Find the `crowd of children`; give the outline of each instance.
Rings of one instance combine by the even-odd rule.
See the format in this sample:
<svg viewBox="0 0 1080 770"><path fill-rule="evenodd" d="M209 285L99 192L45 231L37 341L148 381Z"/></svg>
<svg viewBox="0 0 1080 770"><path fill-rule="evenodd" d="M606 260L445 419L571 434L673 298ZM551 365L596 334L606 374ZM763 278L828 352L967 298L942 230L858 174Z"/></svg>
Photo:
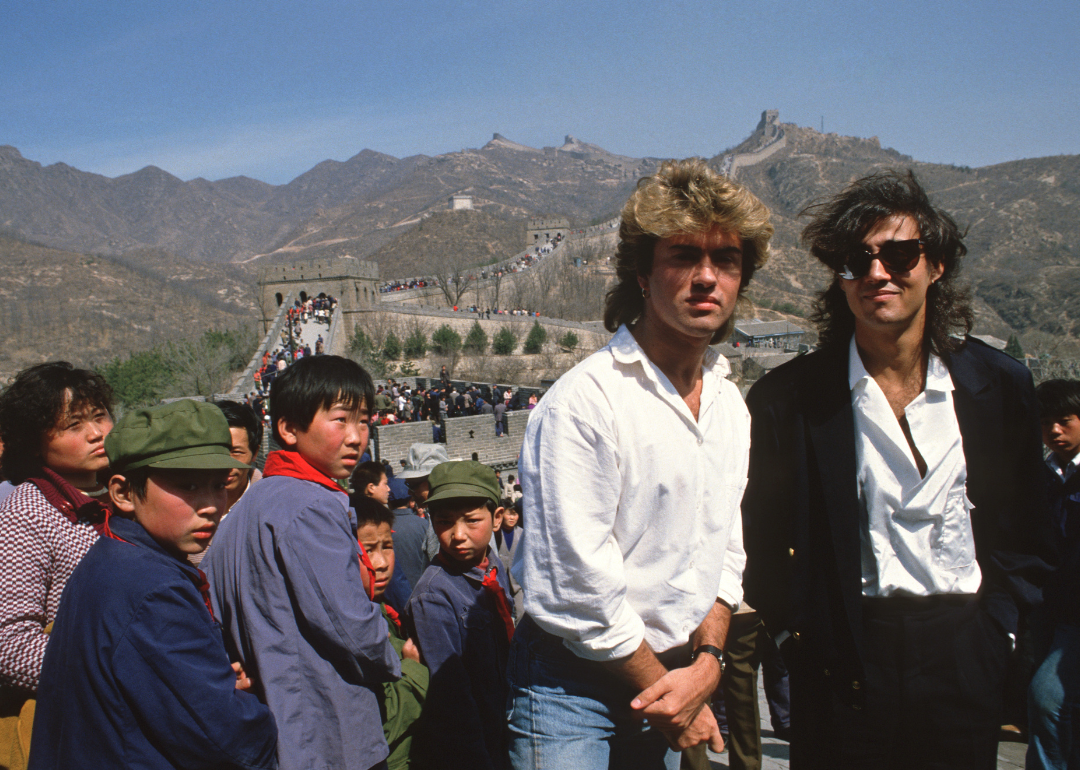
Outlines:
<svg viewBox="0 0 1080 770"><path fill-rule="evenodd" d="M403 473L381 463L362 463L376 394L371 379L357 363L333 355L301 359L276 376L271 393L271 426L280 450L268 454L259 483L252 483L262 424L245 406L184 401L130 411L113 426L111 391L99 375L57 361L23 370L0 397L0 469L16 487L0 508L0 763L3 767L509 768L506 663L522 594L506 570L521 538L521 504L492 469L474 460L448 461L444 448L412 452ZM1068 743L1078 688L1080 559L1080 383L1058 380L1039 386L1044 440L1049 451L1046 473L1064 563L1039 615L1031 620L1037 666L1030 691L1031 748L1053 766ZM395 570L400 560L412 565L411 581Z"/></svg>
<svg viewBox="0 0 1080 770"><path fill-rule="evenodd" d="M395 575L394 515L385 468L350 501L345 489L366 448L374 389L367 373L352 360L321 355L293 363L275 379L271 394L271 425L281 450L268 454L259 483L251 484L261 423L245 405L184 400L129 412L113 427L111 393L99 376L64 364L47 364L22 373L0 398L5 475L18 485L0 510L4 539L8 567L1 618L5 736L3 766L40 768L101 767L505 767L505 659L515 617L509 579L491 540L503 517L502 492L492 470L476 462L440 462L421 477L435 526L422 519L439 545L429 566L395 608L384 599ZM395 502L424 497L398 491Z"/></svg>

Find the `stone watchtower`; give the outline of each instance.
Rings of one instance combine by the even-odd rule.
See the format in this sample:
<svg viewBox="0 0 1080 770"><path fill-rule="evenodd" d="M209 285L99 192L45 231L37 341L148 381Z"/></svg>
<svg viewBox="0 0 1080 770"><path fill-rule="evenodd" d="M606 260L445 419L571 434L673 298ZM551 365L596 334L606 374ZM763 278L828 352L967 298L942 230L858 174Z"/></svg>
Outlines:
<svg viewBox="0 0 1080 770"><path fill-rule="evenodd" d="M561 235L565 237L569 228L569 220L562 217L541 217L528 219L526 226L526 248L536 245L540 245Z"/></svg>
<svg viewBox="0 0 1080 770"><path fill-rule="evenodd" d="M779 133L779 127L778 122L779 110L767 110L763 111L757 129L763 131L763 143L767 143L777 137Z"/></svg>
<svg viewBox="0 0 1080 770"><path fill-rule="evenodd" d="M342 310L356 310L369 308L378 303L379 269L377 263L364 261L346 256L263 266L259 271L260 299L265 312L278 307L290 293L297 299L305 300L323 293L337 299Z"/></svg>

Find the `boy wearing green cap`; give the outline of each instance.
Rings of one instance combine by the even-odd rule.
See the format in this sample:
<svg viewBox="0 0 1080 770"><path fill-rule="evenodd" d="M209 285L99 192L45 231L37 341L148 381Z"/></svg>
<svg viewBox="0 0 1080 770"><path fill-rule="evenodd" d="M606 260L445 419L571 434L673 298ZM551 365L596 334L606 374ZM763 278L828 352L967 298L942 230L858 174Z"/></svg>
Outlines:
<svg viewBox="0 0 1080 770"><path fill-rule="evenodd" d="M204 575L185 561L188 555L204 551L224 510L229 469L247 467L230 457L230 432L224 415L214 405L187 400L130 412L119 421L104 442L112 473L108 486L112 504L121 515L109 517L105 531L73 573L65 589L44 660L29 768L110 767L172 768L183 767L276 768L276 728L269 710L254 696L240 690L241 682L229 661L218 624L212 614Z"/></svg>
<svg viewBox="0 0 1080 770"><path fill-rule="evenodd" d="M441 550L415 587L404 614L408 635L416 641L431 676L425 711L423 745L431 752L437 767L495 770L509 767L506 710L506 665L513 628L513 603L506 571L490 544L493 533L499 529L504 511L500 504L500 492L493 469L474 461L451 461L436 466L429 475L431 493L427 501L432 522Z"/></svg>

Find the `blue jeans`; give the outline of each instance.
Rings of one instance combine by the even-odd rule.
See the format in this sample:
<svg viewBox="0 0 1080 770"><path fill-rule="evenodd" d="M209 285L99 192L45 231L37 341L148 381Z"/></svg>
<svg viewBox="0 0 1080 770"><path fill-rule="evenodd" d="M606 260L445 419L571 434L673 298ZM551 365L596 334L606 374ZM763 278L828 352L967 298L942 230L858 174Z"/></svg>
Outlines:
<svg viewBox="0 0 1080 770"><path fill-rule="evenodd" d="M581 659L565 647L560 639L541 630L527 615L516 631L511 647L508 670L510 688L509 713L511 766L517 770L561 769L600 770L629 768L678 770L681 755L670 750L662 734L634 716L629 703L638 693L597 662Z"/></svg>
<svg viewBox="0 0 1080 770"><path fill-rule="evenodd" d="M1080 675L1080 625L1060 624L1054 627L1048 654L1036 670L1029 689L1029 743L1026 758L1026 770L1077 770L1080 766Z"/></svg>

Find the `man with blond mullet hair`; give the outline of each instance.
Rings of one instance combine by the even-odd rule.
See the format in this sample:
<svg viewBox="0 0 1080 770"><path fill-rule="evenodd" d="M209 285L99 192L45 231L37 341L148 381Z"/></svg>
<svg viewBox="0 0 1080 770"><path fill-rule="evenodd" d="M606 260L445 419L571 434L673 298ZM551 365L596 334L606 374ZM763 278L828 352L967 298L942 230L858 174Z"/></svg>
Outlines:
<svg viewBox="0 0 1080 770"><path fill-rule="evenodd" d="M623 210L617 259L618 284L608 293L604 324L615 334L610 343L563 376L538 404L528 423L520 464L529 527L523 533L513 571L525 594L525 615L514 638L509 665L511 758L515 768L679 767L679 751L704 744L721 751L723 743L708 702L720 680L722 651L731 613L741 603L744 557L739 506L747 477L750 419L723 357L709 347L731 333L736 301L767 256L772 229L767 208L743 187L717 174L701 159L665 162L655 175L642 179Z"/></svg>

